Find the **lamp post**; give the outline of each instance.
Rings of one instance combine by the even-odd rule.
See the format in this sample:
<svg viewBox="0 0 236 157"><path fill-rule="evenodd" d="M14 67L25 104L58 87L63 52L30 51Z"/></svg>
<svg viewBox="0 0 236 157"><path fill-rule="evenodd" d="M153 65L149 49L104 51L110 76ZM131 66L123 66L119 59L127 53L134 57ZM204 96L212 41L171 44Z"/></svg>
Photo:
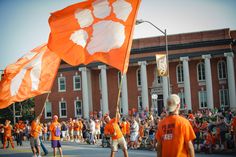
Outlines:
<svg viewBox="0 0 236 157"><path fill-rule="evenodd" d="M142 24L143 23L147 23L151 25L165 36L165 46L166 50L167 60L168 63L167 64L169 70L169 62L168 55L169 57L168 48L168 43L167 32L166 28L164 31L162 30L152 23L152 22L140 19L138 20L136 20L136 25ZM168 77L167 75L168 83L168 96L170 93L170 86L169 71L168 73Z"/></svg>

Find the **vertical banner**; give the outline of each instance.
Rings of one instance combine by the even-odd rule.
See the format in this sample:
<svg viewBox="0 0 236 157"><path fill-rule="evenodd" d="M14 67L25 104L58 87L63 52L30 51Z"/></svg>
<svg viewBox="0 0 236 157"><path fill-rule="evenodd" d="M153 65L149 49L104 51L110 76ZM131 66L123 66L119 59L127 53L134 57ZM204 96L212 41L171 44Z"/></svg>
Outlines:
<svg viewBox="0 0 236 157"><path fill-rule="evenodd" d="M157 70L158 76L168 76L169 72L167 60L167 55L165 54L156 54L156 58Z"/></svg>

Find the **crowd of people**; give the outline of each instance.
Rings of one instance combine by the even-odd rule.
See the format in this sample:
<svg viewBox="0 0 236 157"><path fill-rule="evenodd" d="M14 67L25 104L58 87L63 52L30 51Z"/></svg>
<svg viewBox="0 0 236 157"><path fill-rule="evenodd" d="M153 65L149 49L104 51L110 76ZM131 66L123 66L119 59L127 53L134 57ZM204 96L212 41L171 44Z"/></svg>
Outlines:
<svg viewBox="0 0 236 157"><path fill-rule="evenodd" d="M34 157L41 155L40 148L41 146L46 156L48 153L48 149L43 145L44 141L51 141L52 149L55 157L58 149L61 156L63 156L61 145L61 141L80 143L95 144L105 147L111 147L113 151L111 152L116 152L119 144L124 152L124 156L128 156L127 149L146 149L155 150L158 143L158 135L161 133L158 130L158 126L162 120L169 115L167 110L163 109L163 112L159 115L149 112L144 111L140 113L136 112L132 112L128 117L123 117L119 115L118 110L115 118L111 119L108 114L102 117L98 115L92 116L88 119L78 118L69 118L68 121L64 121L58 122L58 116L54 115L52 121L47 123L40 123L41 115L37 117L31 122L19 120L15 125L11 125L11 121L6 120L5 124L0 124L0 136L3 147L5 150L10 144L14 150L14 139L16 142L17 146L22 146L22 140L26 141L30 141L30 143ZM236 113L229 110L218 109L212 110L206 109L194 113L180 110L179 115L188 121L192 128L196 137L191 139L195 151L202 152L211 153L215 151L227 151L235 148L236 140ZM174 127L168 124L167 133L169 128ZM173 138L168 136L167 135L166 139ZM111 154L113 157L115 154Z"/></svg>

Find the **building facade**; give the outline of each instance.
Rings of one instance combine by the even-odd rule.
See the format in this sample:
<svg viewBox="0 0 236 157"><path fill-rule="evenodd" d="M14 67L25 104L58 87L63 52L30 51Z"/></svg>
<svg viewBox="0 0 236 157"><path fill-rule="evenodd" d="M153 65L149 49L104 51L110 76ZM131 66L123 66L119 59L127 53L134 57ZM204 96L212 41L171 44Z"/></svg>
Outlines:
<svg viewBox="0 0 236 157"><path fill-rule="evenodd" d="M178 94L181 99L181 109L186 109L195 111L207 108L223 107L236 109L235 78L236 60L234 56L236 49L236 32L229 29L215 30L189 33L172 35L168 36L169 52L169 77L161 77L157 76L155 56L158 53L165 53L165 37L158 37L135 39L132 46L129 68L127 74L123 76L123 81L121 91L120 101L121 110L124 115L128 114L130 110L135 109L138 111L149 110L155 110L160 113L165 105L165 101L169 92ZM43 116L45 120L50 120L54 114L58 115L60 119L78 117L82 116L88 118L91 113L97 112L108 113L114 116L117 102L119 83L122 77L119 71L109 66L99 63L92 63L86 66L77 66L73 67L63 62L62 62L59 69L52 88L50 95L46 103ZM35 109L36 115L40 113L43 107L47 95L35 96Z"/></svg>

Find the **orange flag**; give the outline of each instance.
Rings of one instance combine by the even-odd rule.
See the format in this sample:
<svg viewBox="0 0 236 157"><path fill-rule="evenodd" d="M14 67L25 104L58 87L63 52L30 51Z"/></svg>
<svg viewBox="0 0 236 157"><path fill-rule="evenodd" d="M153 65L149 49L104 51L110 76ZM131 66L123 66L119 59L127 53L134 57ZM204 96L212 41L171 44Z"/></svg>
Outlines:
<svg viewBox="0 0 236 157"><path fill-rule="evenodd" d="M63 60L72 65L87 64L95 61L99 61L119 69L122 73L126 73L128 67L130 52L132 41L132 36L138 9L141 0L87 0L87 1L75 4L53 13L49 19L49 23L51 31L48 43L49 49L58 54Z"/></svg>
<svg viewBox="0 0 236 157"><path fill-rule="evenodd" d="M44 45L34 49L30 52L27 53L15 63L10 65L5 69L3 77L0 83L0 109L5 108L15 102L19 102L27 99L50 91L60 63L60 58L54 53L49 50L46 45Z"/></svg>

